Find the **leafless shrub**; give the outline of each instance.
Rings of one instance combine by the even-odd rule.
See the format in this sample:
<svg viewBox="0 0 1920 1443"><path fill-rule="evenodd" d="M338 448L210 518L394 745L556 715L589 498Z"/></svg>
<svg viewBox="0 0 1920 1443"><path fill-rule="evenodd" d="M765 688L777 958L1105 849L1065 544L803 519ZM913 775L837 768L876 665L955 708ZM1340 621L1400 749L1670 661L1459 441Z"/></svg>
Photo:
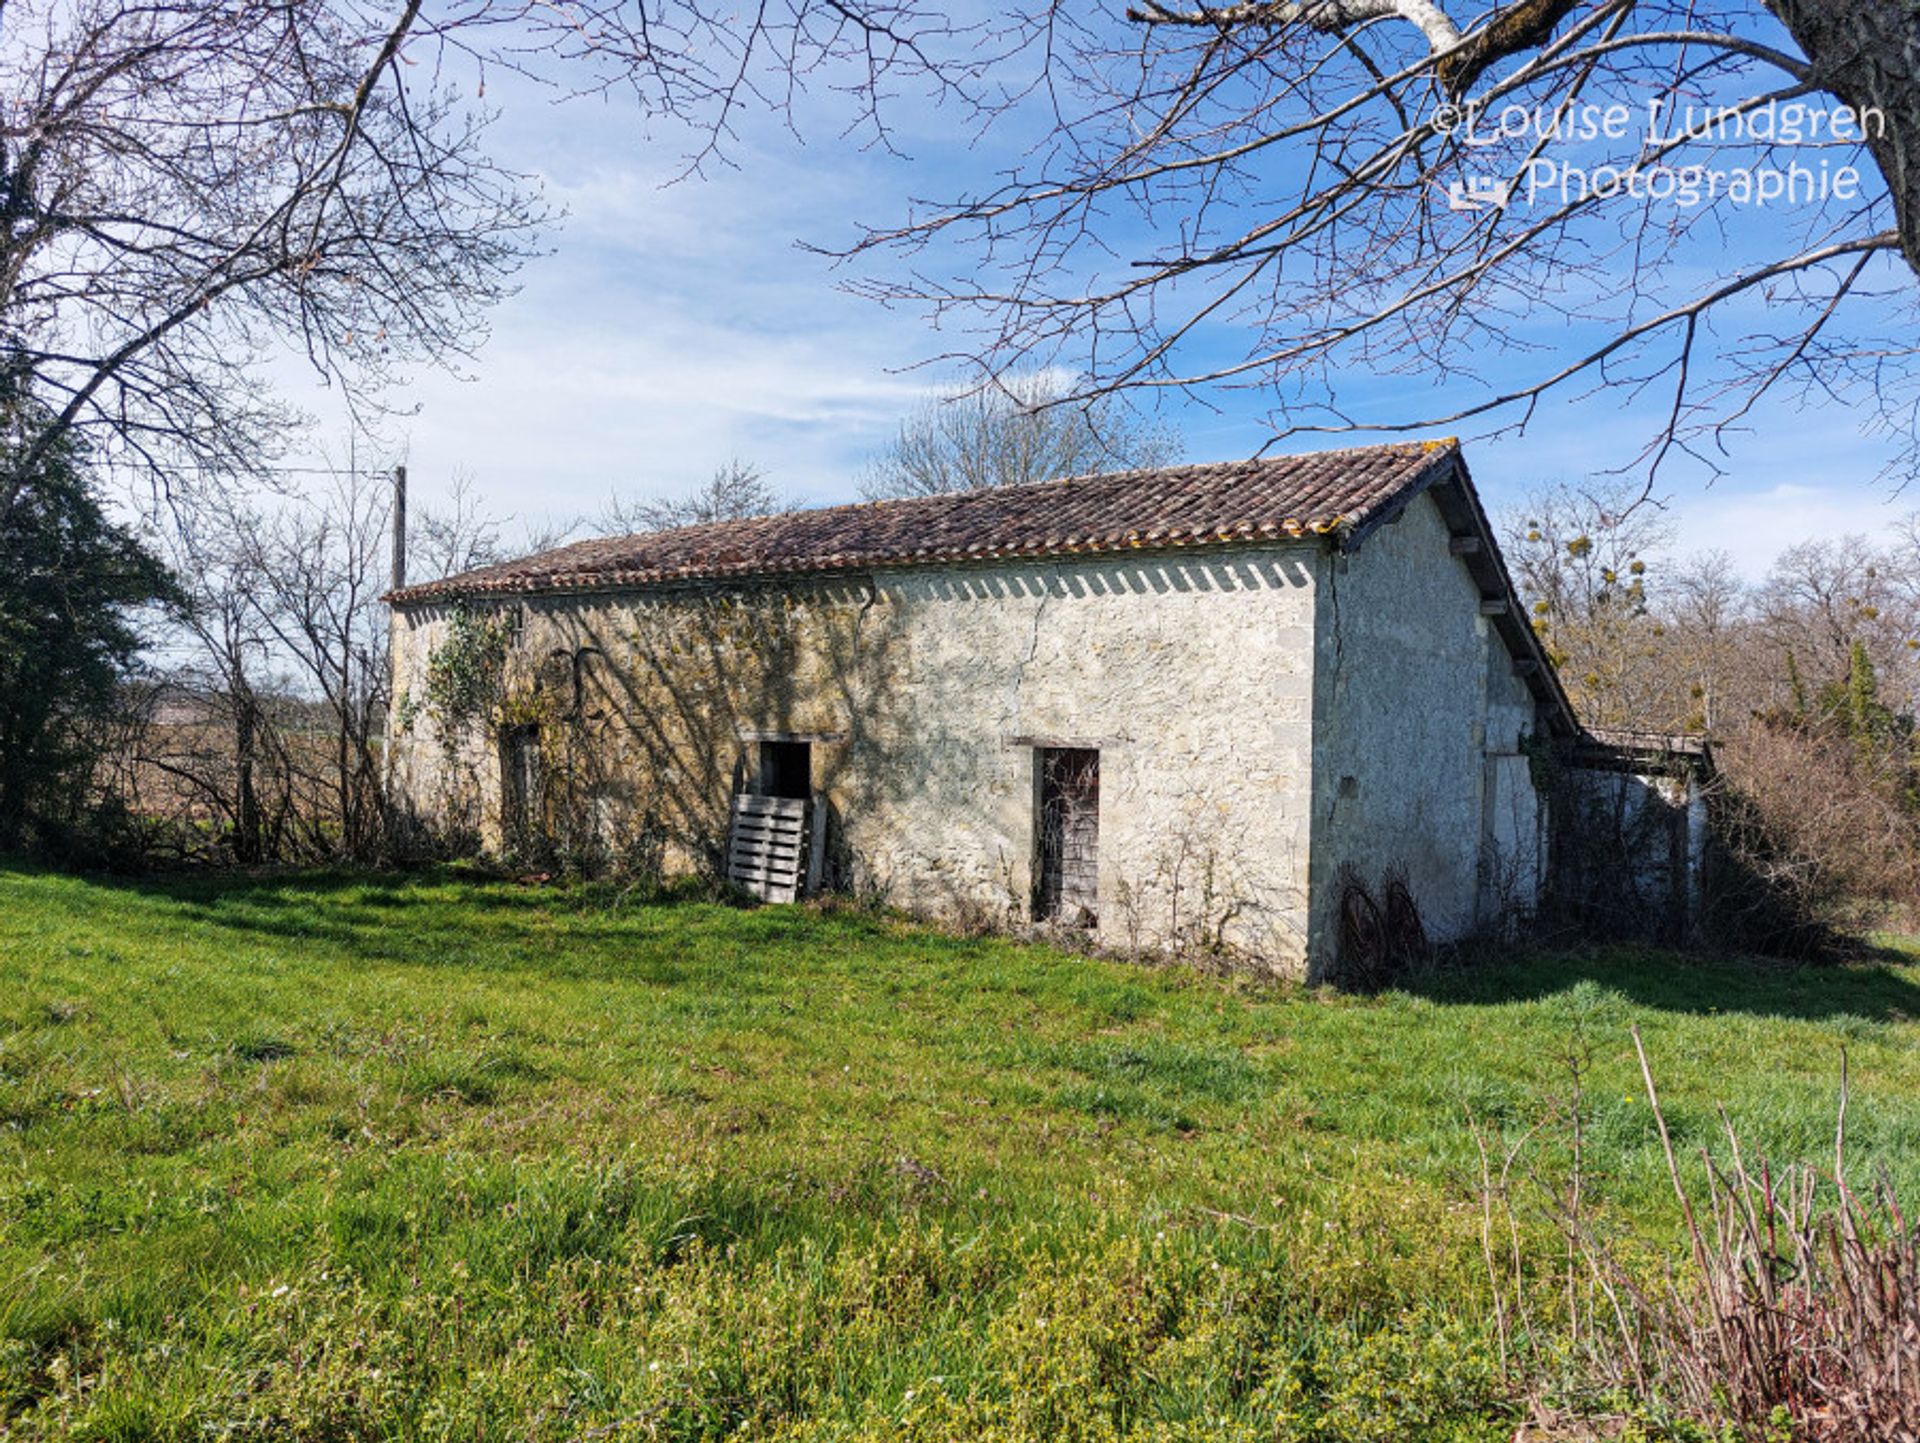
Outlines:
<svg viewBox="0 0 1920 1443"><path fill-rule="evenodd" d="M1543 882L1544 848L1538 835L1524 833L1516 826L1509 835L1529 837L1525 845L1509 843L1497 831L1484 842L1476 871L1479 906L1478 920L1469 944L1478 947L1496 947L1515 944L1537 930ZM1538 816L1536 799L1515 797L1510 800L1516 816L1522 807Z"/></svg>
<svg viewBox="0 0 1920 1443"><path fill-rule="evenodd" d="M1842 1188L1838 1202L1821 1208L1819 1179L1810 1171L1750 1174L1736 1163L1732 1172L1710 1174L1706 1231L1696 1229L1695 1246L1702 1270L1697 1287L1634 1300L1647 1317L1666 1387L1688 1414L1704 1419L1729 1418L1749 1437L1771 1436L1784 1412L1810 1443L1884 1443L1920 1439L1920 1284L1914 1236L1890 1189L1883 1186L1865 1198Z"/></svg>
<svg viewBox="0 0 1920 1443"><path fill-rule="evenodd" d="M1103 916L1103 926L1120 954L1136 959L1159 958L1211 972L1225 973L1260 966L1257 939L1270 921L1275 906L1249 872L1250 859L1218 805L1197 793L1185 797L1171 811L1154 852L1141 867L1116 879Z"/></svg>
<svg viewBox="0 0 1920 1443"><path fill-rule="evenodd" d="M1685 1218L1694 1272L1661 1288L1642 1289L1624 1269L1613 1268L1649 1338L1660 1385L1685 1411L1704 1421L1725 1419L1750 1438L1777 1434L1783 1412L1810 1443L1909 1443L1920 1438L1920 1244L1886 1181L1864 1198L1845 1182L1846 1089L1844 1059L1832 1176L1826 1179L1809 1166L1775 1172L1764 1163L1748 1166L1737 1131L1722 1113L1731 1156L1723 1166L1709 1159L1706 1192L1697 1202L1683 1182L1646 1054L1636 1031L1635 1044L1674 1188Z"/></svg>
<svg viewBox="0 0 1920 1443"><path fill-rule="evenodd" d="M1169 849L1162 861L1161 873L1168 904L1168 940L1174 956L1189 963L1209 963L1222 968L1232 965L1236 951L1228 935L1234 924L1249 908L1248 889L1240 883L1238 859L1215 829L1190 815L1169 840Z"/></svg>
<svg viewBox="0 0 1920 1443"><path fill-rule="evenodd" d="M1722 748L1719 759L1726 786L1714 809L1720 858L1706 899L1711 925L1722 940L1760 950L1810 957L1833 949L1836 923L1845 921L1848 909L1861 903L1909 907L1920 894L1920 829L1900 798L1866 771L1847 740L1804 730L1761 726Z"/></svg>
<svg viewBox="0 0 1920 1443"><path fill-rule="evenodd" d="M1329 978L1336 986L1355 991L1377 991L1393 985L1432 960L1432 948L1404 873L1396 867L1387 868L1381 879L1377 900L1358 869L1350 863L1341 866L1336 879L1340 926L1340 947Z"/></svg>
<svg viewBox="0 0 1920 1443"><path fill-rule="evenodd" d="M1510 1142L1472 1122L1478 1152L1483 1245L1502 1357L1510 1363L1533 1319L1545 1315L1540 1287L1565 1295L1565 1315L1589 1384L1677 1413L1722 1438L1816 1443L1912 1443L1920 1438L1920 1241L1886 1180L1861 1194L1845 1176L1846 1072L1843 1058L1832 1173L1802 1164L1779 1169L1753 1159L1724 1111L1725 1159L1703 1152L1705 1188L1686 1183L1644 1047L1636 1029L1633 1042L1684 1228L1686 1262L1654 1277L1599 1226L1587 1196L1580 1059L1575 1057L1573 1093L1538 1124ZM1565 1269L1542 1276L1526 1264L1527 1195L1539 1201L1564 1242ZM1546 1133L1564 1129L1572 1167L1549 1179L1538 1166Z"/></svg>

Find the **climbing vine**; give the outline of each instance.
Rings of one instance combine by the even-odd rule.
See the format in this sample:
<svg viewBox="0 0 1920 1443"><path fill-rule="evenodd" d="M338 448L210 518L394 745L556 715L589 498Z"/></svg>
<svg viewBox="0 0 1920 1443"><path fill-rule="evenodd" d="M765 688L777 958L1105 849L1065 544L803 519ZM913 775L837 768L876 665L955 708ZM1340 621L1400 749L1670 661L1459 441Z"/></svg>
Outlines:
<svg viewBox="0 0 1920 1443"><path fill-rule="evenodd" d="M444 640L429 653L426 671L426 707L446 736L487 713L500 697L506 654L517 628L512 615L481 616L462 604L453 610Z"/></svg>

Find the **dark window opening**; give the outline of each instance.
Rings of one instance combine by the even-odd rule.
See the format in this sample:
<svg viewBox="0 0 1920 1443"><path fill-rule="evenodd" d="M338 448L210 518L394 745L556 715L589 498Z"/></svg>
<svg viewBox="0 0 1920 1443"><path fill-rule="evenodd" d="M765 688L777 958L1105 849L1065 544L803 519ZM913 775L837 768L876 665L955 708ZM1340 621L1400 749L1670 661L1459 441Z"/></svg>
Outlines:
<svg viewBox="0 0 1920 1443"><path fill-rule="evenodd" d="M1080 748L1042 748L1036 752L1036 839L1034 915L1038 919L1094 929L1098 920L1098 865L1099 751Z"/></svg>
<svg viewBox="0 0 1920 1443"><path fill-rule="evenodd" d="M812 794L811 744L803 741L762 741L759 745L759 774L757 792L761 796L807 800Z"/></svg>

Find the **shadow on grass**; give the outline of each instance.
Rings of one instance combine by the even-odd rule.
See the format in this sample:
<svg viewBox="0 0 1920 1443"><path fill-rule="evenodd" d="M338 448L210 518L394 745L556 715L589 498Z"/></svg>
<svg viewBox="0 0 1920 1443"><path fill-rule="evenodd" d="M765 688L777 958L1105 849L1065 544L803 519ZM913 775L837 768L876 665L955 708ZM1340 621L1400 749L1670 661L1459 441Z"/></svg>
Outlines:
<svg viewBox="0 0 1920 1443"><path fill-rule="evenodd" d="M457 865L407 872L320 870L87 877L79 880L92 887L151 901L187 921L260 937L333 943L365 958L471 966L480 971L535 965L573 976L625 970L634 936L589 940L559 956L542 924L556 915L592 914L642 923L648 909L615 904L620 888L602 883L579 887L522 885ZM1920 955L1878 946L1847 964L1795 965L1755 958L1710 957L1639 947L1605 947L1576 951L1517 953L1480 958L1401 984L1396 990L1441 1004L1476 1005L1545 1001L1589 983L1649 1009L1700 1015L1720 1013L1813 1020L1852 1017L1880 1023L1920 1019ZM754 908L745 927L728 926L725 943L777 945L813 927L831 928L843 944L896 939L887 923L871 915L834 912L823 915ZM657 896L652 925L679 931L679 945L698 942L714 918L670 917L675 905L713 900L697 883ZM45 867L0 856L0 873L52 875ZM458 904L431 889L462 886Z"/></svg>
<svg viewBox="0 0 1920 1443"><path fill-rule="evenodd" d="M365 961L468 968L476 972L537 969L568 978L654 973L669 951L683 960L687 947L710 938L716 945L715 958L730 970L739 951L802 941L809 928L828 927L843 944L885 935L880 919L844 911L820 918L810 911L745 905L693 878L644 892L615 883L557 884L521 883L498 874L452 864L404 871L333 869L191 872L137 876L65 873L0 855L0 875L56 877L149 908L146 925L210 927L256 943L280 941L320 944ZM556 946L552 923L591 918L604 923L571 929L567 945Z"/></svg>
<svg viewBox="0 0 1920 1443"><path fill-rule="evenodd" d="M258 937L335 943L368 957L405 958L417 955L422 941L445 942L485 932L489 943L511 942L552 913L611 909L613 889L603 895L559 887L525 886L459 867L437 867L405 872L341 869L265 870L254 872L182 872L136 876L64 873L13 857L0 857L0 875L63 877L95 890L163 909L166 916ZM434 890L451 885L465 888L456 905Z"/></svg>
<svg viewBox="0 0 1920 1443"><path fill-rule="evenodd" d="M1885 946L1868 948L1859 960L1841 964L1790 964L1761 958L1704 956L1637 947L1604 947L1585 950L1512 955L1470 962L1402 985L1400 991L1443 1004L1491 1005L1548 999L1587 983L1622 996L1640 1007L1689 1014L1734 1013L1807 1020L1855 1017L1878 1022L1920 1019L1920 958Z"/></svg>

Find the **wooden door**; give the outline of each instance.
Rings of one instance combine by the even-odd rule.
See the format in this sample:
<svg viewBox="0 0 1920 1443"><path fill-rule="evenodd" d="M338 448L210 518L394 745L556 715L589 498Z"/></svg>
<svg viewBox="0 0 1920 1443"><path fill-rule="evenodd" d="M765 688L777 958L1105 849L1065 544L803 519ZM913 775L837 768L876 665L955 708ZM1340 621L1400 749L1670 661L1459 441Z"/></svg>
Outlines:
<svg viewBox="0 0 1920 1443"><path fill-rule="evenodd" d="M1099 752L1080 748L1045 748L1038 753L1039 768L1035 902L1035 917L1090 928L1098 925L1098 860Z"/></svg>

